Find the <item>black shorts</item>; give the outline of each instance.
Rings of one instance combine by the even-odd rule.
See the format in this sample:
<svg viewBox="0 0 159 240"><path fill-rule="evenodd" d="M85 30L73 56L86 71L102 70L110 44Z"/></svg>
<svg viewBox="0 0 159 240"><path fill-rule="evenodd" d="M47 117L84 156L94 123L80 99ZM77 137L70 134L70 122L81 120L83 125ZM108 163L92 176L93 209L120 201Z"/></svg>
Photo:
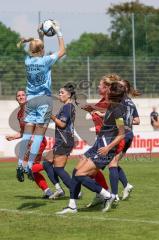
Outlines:
<svg viewBox="0 0 159 240"><path fill-rule="evenodd" d="M104 142L103 142L102 138L97 138L97 139L94 145L89 150L84 153L84 154L86 157L91 159L94 163L98 169L102 169L102 170L111 162L115 155L115 151L116 149L114 148L108 152L108 154L104 156L105 155L99 155L98 153L98 149L105 146Z"/></svg>
<svg viewBox="0 0 159 240"><path fill-rule="evenodd" d="M115 155L115 151L113 152L109 152L106 156L102 156L98 154L96 153L98 152L94 152L94 151L92 148L90 149L84 154L86 157L91 159L94 163L98 169L102 169L102 170L111 162Z"/></svg>
<svg viewBox="0 0 159 240"><path fill-rule="evenodd" d="M58 155L62 155L69 156L71 152L72 151L74 146L70 145L72 146L69 146L64 143L62 144L57 144L59 145L55 144L53 147L53 154Z"/></svg>

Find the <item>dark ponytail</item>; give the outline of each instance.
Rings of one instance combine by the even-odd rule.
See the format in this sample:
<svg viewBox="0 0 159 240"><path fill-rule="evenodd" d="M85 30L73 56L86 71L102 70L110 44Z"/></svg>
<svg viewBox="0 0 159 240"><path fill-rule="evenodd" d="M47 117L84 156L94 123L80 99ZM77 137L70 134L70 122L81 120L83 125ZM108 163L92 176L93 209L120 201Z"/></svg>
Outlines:
<svg viewBox="0 0 159 240"><path fill-rule="evenodd" d="M128 80L126 80L122 79L121 81L124 85L126 89L126 93L131 95L132 97L136 97L141 95L141 94L138 90L133 88Z"/></svg>
<svg viewBox="0 0 159 240"><path fill-rule="evenodd" d="M74 100L76 105L80 104L77 102L77 98L76 94L75 87L73 84L69 83L66 84L66 86L65 84L63 88L70 93L71 97L71 99L73 99Z"/></svg>

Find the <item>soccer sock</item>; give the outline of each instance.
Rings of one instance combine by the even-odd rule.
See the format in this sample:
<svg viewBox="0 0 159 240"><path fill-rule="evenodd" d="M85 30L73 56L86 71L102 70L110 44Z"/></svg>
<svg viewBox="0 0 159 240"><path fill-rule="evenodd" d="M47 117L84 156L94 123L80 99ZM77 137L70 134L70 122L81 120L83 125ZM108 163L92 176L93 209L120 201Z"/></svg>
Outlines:
<svg viewBox="0 0 159 240"><path fill-rule="evenodd" d="M59 176L65 185L66 187L70 189L71 185L71 178L69 174L65 171L64 167L54 167L54 169L55 173Z"/></svg>
<svg viewBox="0 0 159 240"><path fill-rule="evenodd" d="M18 163L19 166L22 165L25 155L28 149L28 145L30 140L31 140L32 135L30 134L24 133L22 139L21 143L20 144L19 156Z"/></svg>
<svg viewBox="0 0 159 240"><path fill-rule="evenodd" d="M59 190L63 190L58 182L57 184L56 182L55 187L57 191Z"/></svg>
<svg viewBox="0 0 159 240"><path fill-rule="evenodd" d="M34 179L37 185L44 191L44 190L48 189L48 185L44 177L41 173L35 172L37 173L33 173Z"/></svg>
<svg viewBox="0 0 159 240"><path fill-rule="evenodd" d="M32 170L33 173L37 173L44 170L43 164L39 163L37 163L33 165Z"/></svg>
<svg viewBox="0 0 159 240"><path fill-rule="evenodd" d="M110 185L111 185L112 194L116 195L117 193L118 195L118 183L119 179L118 168L116 167L110 167L109 170Z"/></svg>
<svg viewBox="0 0 159 240"><path fill-rule="evenodd" d="M106 180L102 172L99 170L96 175L94 179L95 179L97 183L105 189L108 190L109 188L107 184Z"/></svg>
<svg viewBox="0 0 159 240"><path fill-rule="evenodd" d="M111 193L106 190L103 188L102 187L102 191L101 189L100 195L102 195L104 199L107 199L111 197Z"/></svg>
<svg viewBox="0 0 159 240"><path fill-rule="evenodd" d="M94 192L99 193L101 192L102 188L96 181L87 176L75 176L75 178L79 180L80 183L81 181L81 184L90 190Z"/></svg>
<svg viewBox="0 0 159 240"><path fill-rule="evenodd" d="M53 194L53 193L50 188L48 188L44 190L45 195L49 197Z"/></svg>
<svg viewBox="0 0 159 240"><path fill-rule="evenodd" d="M54 169L52 163L47 161L44 161L43 164L44 169L46 172L51 182L55 185L57 183L59 183L58 177L56 173L55 174Z"/></svg>
<svg viewBox="0 0 159 240"><path fill-rule="evenodd" d="M34 139L32 144L31 145L29 156L28 163L29 168L32 168L33 163L39 151L40 147L42 141L44 136L42 135L34 135Z"/></svg>
<svg viewBox="0 0 159 240"><path fill-rule="evenodd" d="M119 179L122 184L124 188L126 187L128 183L126 175L123 169L119 166L118 165L118 169Z"/></svg>
<svg viewBox="0 0 159 240"><path fill-rule="evenodd" d="M22 159L18 159L18 166L22 166L23 164L23 160Z"/></svg>
<svg viewBox="0 0 159 240"><path fill-rule="evenodd" d="M75 176L75 172L76 174L77 169L74 169L72 173L71 185L70 190L70 198L73 199L78 199L79 194L81 189L81 183Z"/></svg>
<svg viewBox="0 0 159 240"><path fill-rule="evenodd" d="M76 209L77 208L76 201L75 199L70 199L69 202L68 207L73 208L71 209Z"/></svg>

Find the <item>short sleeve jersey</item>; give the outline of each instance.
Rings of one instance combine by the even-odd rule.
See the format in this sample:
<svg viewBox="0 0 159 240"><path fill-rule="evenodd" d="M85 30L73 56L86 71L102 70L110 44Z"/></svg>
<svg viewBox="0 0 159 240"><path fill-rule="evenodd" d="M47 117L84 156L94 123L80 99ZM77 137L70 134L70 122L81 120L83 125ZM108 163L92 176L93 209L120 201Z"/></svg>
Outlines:
<svg viewBox="0 0 159 240"><path fill-rule="evenodd" d="M126 96L122 99L121 103L126 107L126 114L123 116L124 118L125 125L130 129L132 129L133 121L134 118L139 117L139 115L135 105L131 99L132 98L130 98L127 96Z"/></svg>
<svg viewBox="0 0 159 240"><path fill-rule="evenodd" d="M57 145L59 142L60 144L62 143L68 146L69 147L70 145L70 147L74 145L74 130L75 112L75 107L72 103L68 103L64 105L63 105L60 110L56 117L63 122L67 124L66 125L65 128L61 128L56 126L55 131L55 144Z"/></svg>

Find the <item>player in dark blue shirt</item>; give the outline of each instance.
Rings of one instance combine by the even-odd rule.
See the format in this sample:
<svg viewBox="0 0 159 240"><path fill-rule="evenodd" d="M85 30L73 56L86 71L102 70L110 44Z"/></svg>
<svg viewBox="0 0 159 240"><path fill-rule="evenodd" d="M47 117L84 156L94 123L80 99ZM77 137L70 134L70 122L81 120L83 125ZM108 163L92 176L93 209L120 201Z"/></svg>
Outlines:
<svg viewBox="0 0 159 240"><path fill-rule="evenodd" d="M73 85L71 84L67 84L62 88L60 89L59 93L59 97L60 101L64 104L60 109L58 114L56 115L52 115L51 119L55 122L55 143L53 147L53 151L49 152L49 153L46 157L46 161L44 161L43 166L49 177L55 186L57 191L53 194L52 198L55 199L59 197L64 195L64 191L59 187L57 177L58 176L62 179L63 183L70 189L71 179L70 175L64 169L67 162L69 156L74 146L74 131L75 111L75 107L73 103L73 99L74 99L76 104L77 104L76 99L76 93Z"/></svg>
<svg viewBox="0 0 159 240"><path fill-rule="evenodd" d="M125 127L125 136L124 140L120 142L116 153L118 154L114 160L109 164L109 169L111 186L113 194L117 194L118 192L118 181L122 181L121 182L124 188L123 193L122 199L125 200L129 195L133 188L133 187L128 181L125 173L123 169L119 166L119 162L126 152L131 145L133 138L133 131L132 126L140 124L140 121L138 113L135 105L129 96L139 96L140 94L137 90L133 89L130 84L129 81L125 80L121 80L120 82L125 88L125 94L121 102L126 109L125 114L123 116Z"/></svg>

